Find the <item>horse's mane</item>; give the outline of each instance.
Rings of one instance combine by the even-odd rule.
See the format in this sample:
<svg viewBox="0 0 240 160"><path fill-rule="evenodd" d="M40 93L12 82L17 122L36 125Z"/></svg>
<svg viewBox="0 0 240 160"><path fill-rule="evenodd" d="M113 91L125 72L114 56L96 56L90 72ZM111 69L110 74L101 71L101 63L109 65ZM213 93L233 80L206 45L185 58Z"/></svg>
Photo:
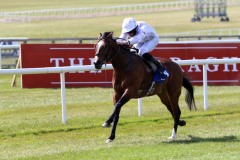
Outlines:
<svg viewBox="0 0 240 160"><path fill-rule="evenodd" d="M107 32L104 32L102 35L100 32L100 37L98 38L109 38L113 40L115 43L116 41L118 39L113 37L114 32L110 31Z"/></svg>
<svg viewBox="0 0 240 160"><path fill-rule="evenodd" d="M113 32L111 31L106 31L108 32L103 32L105 33L101 34L101 38L110 38L116 42L116 40L119 38L114 38L113 36ZM127 48L127 46L120 46L124 51L125 49L125 53L130 54L130 56L135 56L137 58L141 58L142 60L142 57L130 51L130 48Z"/></svg>
<svg viewBox="0 0 240 160"><path fill-rule="evenodd" d="M113 36L113 32L104 32L102 36L103 37L107 37L110 38L108 37L111 33Z"/></svg>
<svg viewBox="0 0 240 160"><path fill-rule="evenodd" d="M116 42L116 40L119 38L114 38L113 36L113 32L109 32L111 31L107 32L104 32L101 37L104 38L110 38ZM140 56L130 51L130 47L129 49L128 46L123 46L125 45L121 46L120 46L124 51L125 49L125 53L126 51L128 54L132 54L132 56L140 57L141 58Z"/></svg>

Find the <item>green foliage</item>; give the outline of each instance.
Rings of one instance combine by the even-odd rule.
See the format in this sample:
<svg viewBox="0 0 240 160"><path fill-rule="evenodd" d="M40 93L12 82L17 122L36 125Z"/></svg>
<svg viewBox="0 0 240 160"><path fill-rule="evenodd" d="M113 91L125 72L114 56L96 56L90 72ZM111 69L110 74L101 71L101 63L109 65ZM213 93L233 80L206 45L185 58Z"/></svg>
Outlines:
<svg viewBox="0 0 240 160"><path fill-rule="evenodd" d="M105 141L108 137L111 129L101 128L101 124L107 119L113 109L112 100L112 96L113 92L112 88L67 88L66 93L68 121L67 125L62 124L61 119L61 108L60 89L21 89L20 87L12 88L10 86L11 76L0 76L0 159L105 159L194 159L239 159L240 127L239 119L240 115L239 108L240 101L239 97L240 91L240 86L209 86L209 110L203 111L203 88L199 86L195 86L195 97L198 110L194 111L189 111L184 101L184 90L180 99L180 104L182 112L182 119L186 120L187 124L185 127L179 127L176 141L168 141L167 137L171 135L173 121L170 114L156 96L143 98L143 116L138 117L137 112L137 100L132 100L124 106L121 113L115 141L111 144L106 144Z"/></svg>

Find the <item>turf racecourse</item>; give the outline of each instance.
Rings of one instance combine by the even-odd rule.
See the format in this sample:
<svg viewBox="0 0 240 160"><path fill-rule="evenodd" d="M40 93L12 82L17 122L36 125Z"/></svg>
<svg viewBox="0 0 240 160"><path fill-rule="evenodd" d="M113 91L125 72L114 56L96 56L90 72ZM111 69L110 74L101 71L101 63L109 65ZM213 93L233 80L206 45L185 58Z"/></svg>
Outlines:
<svg viewBox="0 0 240 160"><path fill-rule="evenodd" d="M17 37L40 38L50 38L93 37L93 38L98 36L100 32L113 31L117 37L121 31L121 24L124 17L132 17L136 19L145 21L153 26L159 35L163 35L167 33L193 32L197 31L216 30L226 30L223 32L212 32L212 34L230 35L232 29L238 29L240 25L240 18L239 14L240 6L230 6L227 10L231 21L226 23L219 21L219 18L203 18L200 23L192 23L191 20L194 14L194 10L186 10L172 11L149 13L136 14L115 16L99 17L80 19L51 20L45 21L34 21L25 23L21 22L5 23L0 20L0 25L1 37ZM113 6L138 3L149 3L160 2L160 0L132 0L131 3L126 0L113 1L105 0L100 1L92 0L84 3L81 1L76 0L62 1L56 1L42 0L37 2L35 1L23 0L19 3L16 3L15 0L9 0L2 3L1 1L0 11L11 11L34 10L44 9L65 8L90 7ZM171 0L163 0L167 2ZM208 34L206 32L202 34Z"/></svg>
<svg viewBox="0 0 240 160"><path fill-rule="evenodd" d="M201 86L195 86L196 102L198 110L194 111L189 111L184 101L184 89L180 100L180 104L182 112L182 119L186 119L187 125L179 128L176 141L169 142L167 138L171 133L173 121L169 113L156 96L143 98L143 116L138 117L137 112L137 100L132 100L123 107L121 114L115 142L111 144L106 144L105 141L109 135L111 129L101 128L101 125L106 119L112 111L112 94L113 92L111 88L93 88L67 89L67 107L68 121L67 125L62 124L61 119L61 108L60 89L21 89L20 87L14 88L10 87L11 76L1 76L0 81L0 159L92 159L135 159L190 159L203 159L201 160L212 159L240 159L240 123L239 119L240 115L240 86L225 86L219 87L213 86L209 86L209 110L203 111L203 98Z"/></svg>
<svg viewBox="0 0 240 160"><path fill-rule="evenodd" d="M150 160L176 159L189 160L236 160L240 159L240 96L240 86L222 87L209 86L209 107L208 111L203 111L203 98L202 87L195 86L197 111L189 111L184 101L184 89L180 101L182 113L182 119L186 120L187 125L179 128L176 141L169 142L167 138L171 135L173 121L170 114L156 96L143 99L143 116L137 117L137 100L132 100L124 106L121 113L115 142L107 145L104 141L109 137L110 129L101 128L102 124L110 114L113 108L112 97L113 92L111 88L96 88L66 89L67 95L67 107L68 121L67 126L61 123L61 108L60 89L21 89L18 76L18 87L10 88L11 76L0 76L0 81L0 159L30 159L63 160L67 159L88 160ZM0 23L1 37L27 37L31 38L74 37L95 37L101 32L112 30L116 36L120 34L121 21L127 15L121 16L100 17L96 18L43 21L24 23ZM224 29L239 28L240 23L239 6L228 7L228 12L230 19L230 23L220 23L218 18L205 19L200 23L190 23L193 14L192 10L177 11L132 15L128 15L140 20L144 20L155 26L158 34L183 32L214 29ZM76 0L60 1L52 1L46 0L36 1L22 0L18 2L14 0L1 2L0 11L32 10L41 9L87 7L121 5L128 3L141 3L160 2L155 0L134 0L130 2L126 0L113 1L105 0L100 1L90 0L85 2Z"/></svg>

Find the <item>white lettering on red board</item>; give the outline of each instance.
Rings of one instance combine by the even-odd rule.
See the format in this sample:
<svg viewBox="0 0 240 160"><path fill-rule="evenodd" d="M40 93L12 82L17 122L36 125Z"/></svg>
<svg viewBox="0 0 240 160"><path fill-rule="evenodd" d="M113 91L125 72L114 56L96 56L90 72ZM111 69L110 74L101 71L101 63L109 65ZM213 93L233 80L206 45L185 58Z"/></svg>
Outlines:
<svg viewBox="0 0 240 160"><path fill-rule="evenodd" d="M70 66L80 66L84 65L83 60L84 62L84 58L68 58L68 63L69 61ZM64 62L64 58L50 58L50 63L53 63L55 67L66 66L65 64L64 66L65 60ZM91 65L95 64L94 63L94 58L89 58L90 64ZM96 71L89 71L89 73L96 73ZM78 71L78 73L86 73L83 71ZM97 73L101 73L101 70L97 72ZM75 72L69 72L72 73L77 73Z"/></svg>
<svg viewBox="0 0 240 160"><path fill-rule="evenodd" d="M60 65L60 60L63 64L64 62L64 58L50 58L50 63L51 63L55 62L55 67L59 67Z"/></svg>
<svg viewBox="0 0 240 160"><path fill-rule="evenodd" d="M83 63L85 59L83 58L69 58L67 59L71 67L72 66L80 66L85 64ZM226 72L238 72L237 64L236 63L234 64L224 64L224 69L221 71ZM56 67L64 66L65 60L64 62L64 58L50 58L50 63L53 63L55 66ZM189 70L188 68L187 72L202 72L202 66L200 65L190 65ZM215 65L207 65L207 71L210 72L218 72L219 70L219 65L217 64L213 64ZM170 57L171 60L176 61L181 60L181 58L177 57ZM94 59L95 58L89 58L90 64L91 65L93 65ZM237 58L239 57L223 57L223 59L226 59ZM218 59L215 57L209 57L206 59ZM97 71L89 71L89 73L97 73L95 72ZM86 73L83 71L78 71L78 73ZM196 59L194 56L192 59ZM101 71L97 72L98 73L101 73ZM72 72L70 73L74 73L76 72Z"/></svg>
<svg viewBox="0 0 240 160"><path fill-rule="evenodd" d="M224 64L224 67L223 72L238 72L239 70L237 69L237 65L236 63L234 64ZM201 72L202 70L201 64L200 66L198 65L190 65L189 69L186 71L191 72ZM219 65L217 64L213 65L207 65L207 71L212 72L218 72L219 70ZM182 59L178 57L177 57L171 57L170 59L174 61L177 61ZM223 57L223 59L228 59L237 58L239 57ZM209 57L206 59L218 59L215 57ZM196 58L194 57L191 59L195 60ZM228 66L233 66L231 67Z"/></svg>

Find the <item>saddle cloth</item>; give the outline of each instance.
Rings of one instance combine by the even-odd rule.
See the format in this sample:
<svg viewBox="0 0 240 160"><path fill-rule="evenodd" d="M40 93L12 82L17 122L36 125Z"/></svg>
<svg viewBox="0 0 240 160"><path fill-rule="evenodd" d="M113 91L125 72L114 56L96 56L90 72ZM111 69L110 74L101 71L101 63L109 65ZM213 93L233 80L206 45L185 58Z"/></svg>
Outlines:
<svg viewBox="0 0 240 160"><path fill-rule="evenodd" d="M161 73L159 69L156 69L156 70L153 76L153 81L156 83L161 83L165 81L168 76L169 78L169 73L166 69L162 74L162 71Z"/></svg>

